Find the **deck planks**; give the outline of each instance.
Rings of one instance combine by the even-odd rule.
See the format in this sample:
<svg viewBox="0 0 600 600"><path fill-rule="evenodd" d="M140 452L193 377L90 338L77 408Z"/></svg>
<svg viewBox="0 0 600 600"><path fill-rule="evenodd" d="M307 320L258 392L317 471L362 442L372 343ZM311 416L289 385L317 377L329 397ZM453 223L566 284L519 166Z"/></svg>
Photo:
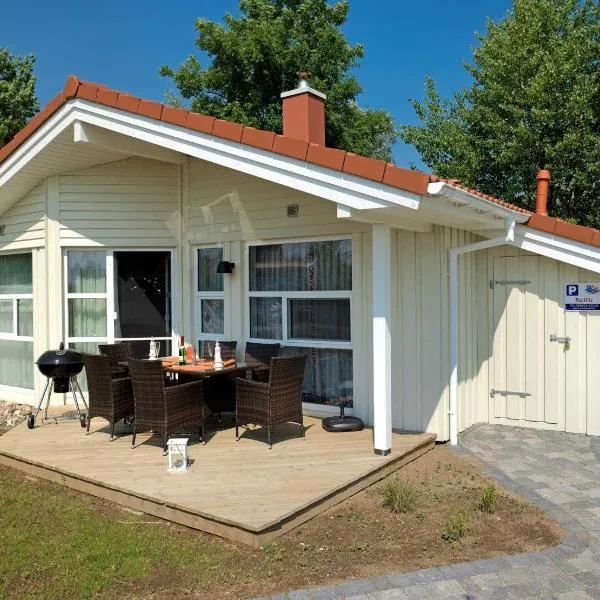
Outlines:
<svg viewBox="0 0 600 600"><path fill-rule="evenodd" d="M169 473L159 438L139 433L136 448L131 450L131 434L123 427L117 430L121 436L110 443L107 423L96 417L87 436L78 421L67 419L40 424L31 432L24 423L0 437L0 463L10 466L131 508L256 547L277 537L380 479L388 473L432 448L435 440L435 434L393 433L393 452L384 458L373 453L371 430L341 434L324 432L318 419L305 418L306 440L297 436L298 426L283 426L275 432L273 449L269 450L260 429L248 432L236 443L233 429L212 431L206 445L199 444L194 436L188 450L193 463L186 473Z"/></svg>

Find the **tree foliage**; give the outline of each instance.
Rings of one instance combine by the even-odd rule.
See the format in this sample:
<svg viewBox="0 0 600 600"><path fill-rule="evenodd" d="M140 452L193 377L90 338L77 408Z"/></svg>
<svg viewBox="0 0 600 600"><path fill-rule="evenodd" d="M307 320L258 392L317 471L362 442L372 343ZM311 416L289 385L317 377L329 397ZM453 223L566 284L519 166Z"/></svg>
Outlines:
<svg viewBox="0 0 600 600"><path fill-rule="evenodd" d="M35 93L35 87L36 79L33 73L34 58L31 54L23 57L11 55L7 48L0 48L0 147L4 146L28 121L40 109Z"/></svg>
<svg viewBox="0 0 600 600"><path fill-rule="evenodd" d="M441 98L431 77L426 79L424 101L411 100L421 124L401 127L403 140L414 145L427 165L441 176L455 178L482 191L529 208L534 204L536 172L543 167L552 171L552 215L584 224L600 227L600 5L597 0L514 0L511 12L500 22L488 21L485 35L477 34L479 46L473 50L472 64L465 64L474 81L471 87L456 92L452 98Z"/></svg>
<svg viewBox="0 0 600 600"><path fill-rule="evenodd" d="M361 90L358 80L348 72L357 65L365 53L361 44L350 45L340 29L348 17L349 6L347 0L329 4L327 0L240 0L240 17L225 14L223 24L200 18L195 22L198 35L195 46L209 57L209 66L203 66L198 56L190 55L176 70L163 65L160 73L173 79L183 99L191 100L191 110L259 128L280 132L282 128L280 92L296 88L298 71L310 71L310 85L327 94L326 115L326 145L374 157L388 159L397 136L391 116L386 111L363 109L355 102Z"/></svg>

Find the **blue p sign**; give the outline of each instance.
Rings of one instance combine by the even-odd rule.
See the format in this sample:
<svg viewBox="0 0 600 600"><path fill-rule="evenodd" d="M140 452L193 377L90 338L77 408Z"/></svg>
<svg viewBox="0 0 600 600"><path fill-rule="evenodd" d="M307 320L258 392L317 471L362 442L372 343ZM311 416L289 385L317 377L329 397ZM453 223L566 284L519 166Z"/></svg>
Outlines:
<svg viewBox="0 0 600 600"><path fill-rule="evenodd" d="M578 293L579 285L573 284L567 284L566 287L566 295L569 296L578 296Z"/></svg>

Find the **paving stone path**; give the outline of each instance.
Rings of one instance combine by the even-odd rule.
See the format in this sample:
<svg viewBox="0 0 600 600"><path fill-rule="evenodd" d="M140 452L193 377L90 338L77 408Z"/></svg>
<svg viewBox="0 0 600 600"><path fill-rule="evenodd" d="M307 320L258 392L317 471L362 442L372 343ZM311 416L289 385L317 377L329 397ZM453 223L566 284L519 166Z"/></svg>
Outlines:
<svg viewBox="0 0 600 600"><path fill-rule="evenodd" d="M340 598L351 600L425 600L434 599L457 600L543 599L576 600L600 599L600 439L582 435L489 425L474 426L462 435L458 452L472 453L485 463L487 472L506 488L511 488L525 498L534 502L564 527L567 534L561 545L545 550L404 573L395 573L373 578L347 581L337 585L315 587L272 596L260 600L326 600Z"/></svg>

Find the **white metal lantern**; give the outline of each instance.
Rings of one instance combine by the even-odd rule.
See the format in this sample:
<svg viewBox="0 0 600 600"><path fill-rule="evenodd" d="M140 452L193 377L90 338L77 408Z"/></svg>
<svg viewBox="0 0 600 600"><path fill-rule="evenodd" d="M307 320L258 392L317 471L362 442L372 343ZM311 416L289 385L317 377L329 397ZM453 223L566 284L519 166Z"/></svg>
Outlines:
<svg viewBox="0 0 600 600"><path fill-rule="evenodd" d="M188 450L188 444L189 438L172 438L167 441L169 464L169 472L177 472L186 471L189 465Z"/></svg>

